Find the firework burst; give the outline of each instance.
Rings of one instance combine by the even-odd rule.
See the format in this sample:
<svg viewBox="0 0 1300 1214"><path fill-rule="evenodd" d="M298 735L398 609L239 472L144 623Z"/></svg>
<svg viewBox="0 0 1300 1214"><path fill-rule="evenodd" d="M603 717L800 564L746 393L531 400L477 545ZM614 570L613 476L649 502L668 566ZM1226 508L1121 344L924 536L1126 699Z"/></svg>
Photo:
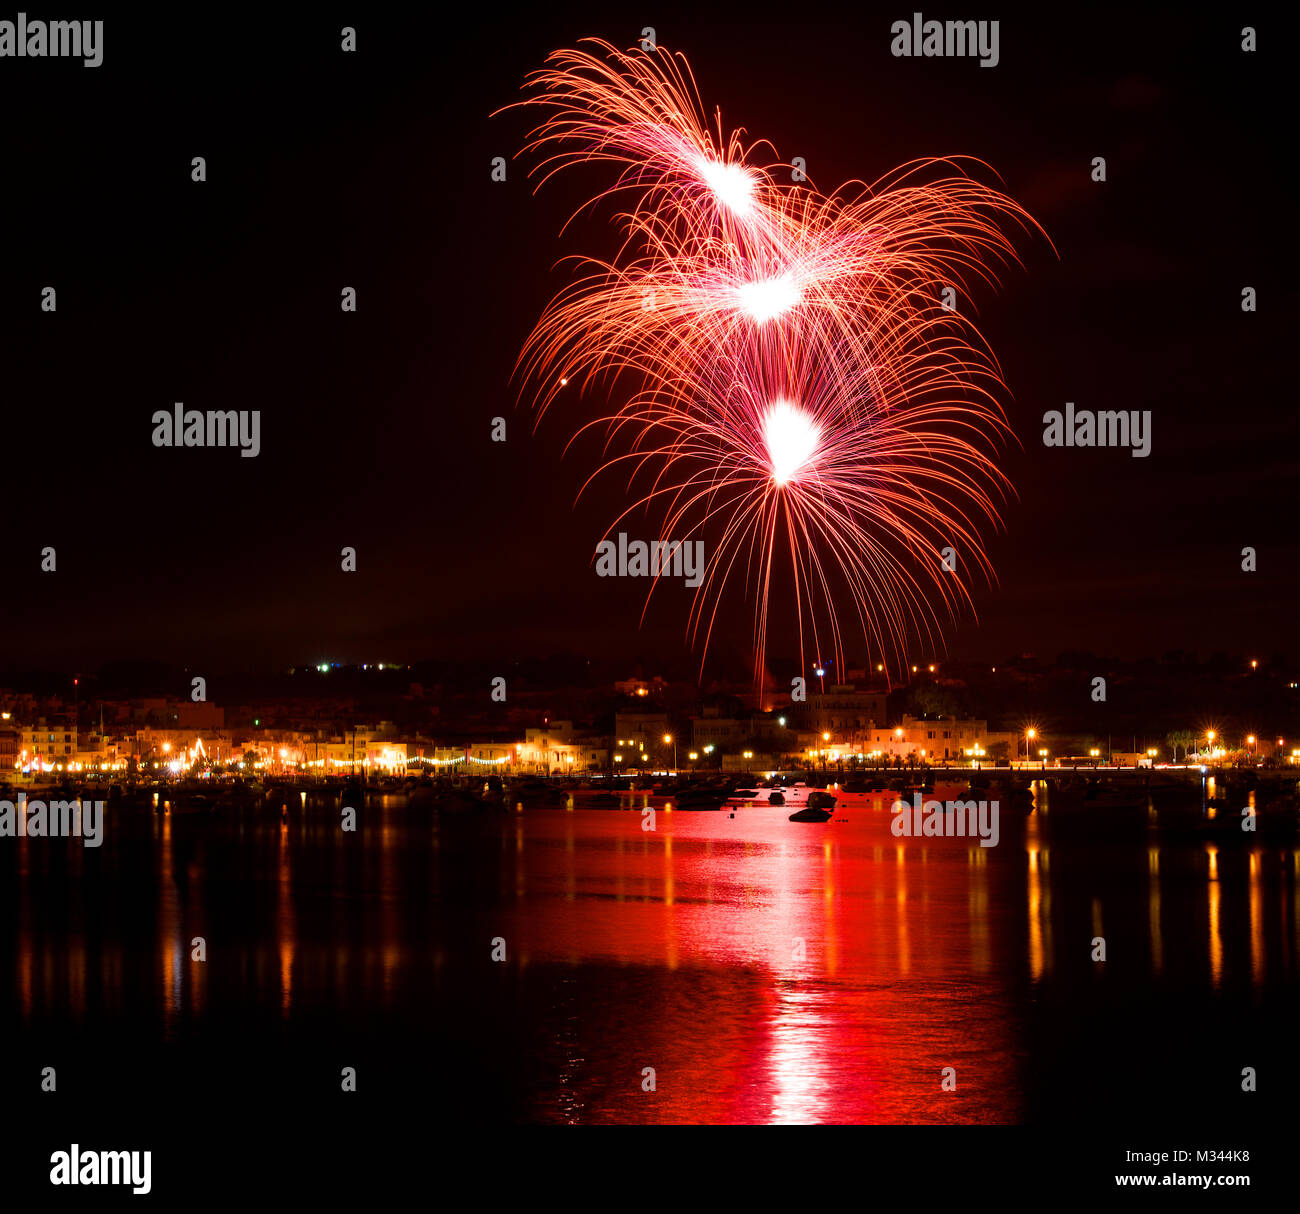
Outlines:
<svg viewBox="0 0 1300 1214"><path fill-rule="evenodd" d="M995 462L1009 430L999 401L1005 390L995 359L970 319L942 303L944 286L966 299L973 284L996 286L995 268L1018 259L1009 232L1040 229L1016 202L974 178L960 159L916 161L872 185L854 181L825 196L804 182L783 184L760 144L707 119L686 60L661 50L623 52L593 39L588 49L558 51L529 79L521 105L545 110L524 151L543 154L534 171L542 183L570 165L596 162L614 166L614 182L588 204L614 198L621 244L611 260L574 258L575 276L546 309L521 351L517 372L541 413L554 403L562 384L623 403L577 429L604 428L607 460L593 476L624 469L631 503L609 531L634 512L648 512L664 540L706 537L710 556L687 625L704 661L727 587L742 583L754 601L755 674L764 675L771 595L781 568L790 573L801 651L842 655L846 637L836 603L849 603L870 649L893 670L916 636L937 647L944 619L970 607L967 575L993 577L979 536L1011 489ZM960 572L946 569L939 553L949 546L961 554Z"/></svg>

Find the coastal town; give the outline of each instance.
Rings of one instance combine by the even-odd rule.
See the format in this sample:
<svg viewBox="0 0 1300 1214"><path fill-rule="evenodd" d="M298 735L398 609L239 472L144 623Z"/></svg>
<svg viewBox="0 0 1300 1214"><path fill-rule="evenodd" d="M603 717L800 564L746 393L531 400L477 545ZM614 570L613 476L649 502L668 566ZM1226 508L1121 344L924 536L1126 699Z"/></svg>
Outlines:
<svg viewBox="0 0 1300 1214"><path fill-rule="evenodd" d="M422 684L404 664L321 664L288 673L275 691L230 704L176 695L98 695L75 675L69 696L0 688L0 768L18 782L69 776L162 778L238 772L301 777L362 776L376 780L414 774L598 778L654 773L743 773L895 767L1153 767L1179 763L1288 767L1300 763L1300 753L1285 737L1297 681L1282 667L1261 670L1258 659L1244 660L1218 678L1247 707L1224 715L1176 718L1154 711L1142 729L1078 729L1096 703L1086 696L1076 719L1058 705L1060 684L1071 682L1068 666L1043 667L1027 656L998 668L936 662L913 668L900 686L890 686L880 671L851 667L833 676L823 667L811 672L804 695L719 685L706 692L656 675L568 687L521 679L505 701L496 703L491 686L477 696L463 685ZM1197 678L1213 678L1209 668L1196 667ZM1225 700L1223 686L1206 700ZM1133 676L1121 670L1116 687Z"/></svg>

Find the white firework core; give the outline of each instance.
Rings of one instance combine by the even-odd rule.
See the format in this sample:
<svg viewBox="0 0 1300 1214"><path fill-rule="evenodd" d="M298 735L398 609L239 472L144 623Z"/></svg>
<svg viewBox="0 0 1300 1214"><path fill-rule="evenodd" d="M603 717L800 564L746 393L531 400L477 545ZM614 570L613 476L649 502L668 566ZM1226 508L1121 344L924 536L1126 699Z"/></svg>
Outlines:
<svg viewBox="0 0 1300 1214"><path fill-rule="evenodd" d="M816 453L821 435L821 428L811 415L798 406L785 400L777 400L766 413L763 423L763 437L773 480L779 486L785 486L810 462Z"/></svg>
<svg viewBox="0 0 1300 1214"><path fill-rule="evenodd" d="M779 317L800 303L802 297L798 286L787 273L742 284L736 288L738 306L753 320L759 324Z"/></svg>
<svg viewBox="0 0 1300 1214"><path fill-rule="evenodd" d="M698 165L701 175L719 201L735 214L742 216L747 215L751 208L754 183L750 173L741 165L700 158Z"/></svg>

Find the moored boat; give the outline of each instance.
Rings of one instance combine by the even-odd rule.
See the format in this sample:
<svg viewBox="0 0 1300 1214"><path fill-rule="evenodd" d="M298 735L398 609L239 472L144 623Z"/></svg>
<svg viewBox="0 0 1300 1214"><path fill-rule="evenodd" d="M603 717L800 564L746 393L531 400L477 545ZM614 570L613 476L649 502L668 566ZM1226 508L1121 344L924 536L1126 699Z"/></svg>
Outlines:
<svg viewBox="0 0 1300 1214"><path fill-rule="evenodd" d="M836 803L835 796L823 790L814 790L808 795L806 807L790 815L788 820L794 822L828 822L832 816Z"/></svg>
<svg viewBox="0 0 1300 1214"><path fill-rule="evenodd" d="M686 811L717 811L728 798L724 790L701 787L694 788L686 788L672 796L671 802L675 809Z"/></svg>

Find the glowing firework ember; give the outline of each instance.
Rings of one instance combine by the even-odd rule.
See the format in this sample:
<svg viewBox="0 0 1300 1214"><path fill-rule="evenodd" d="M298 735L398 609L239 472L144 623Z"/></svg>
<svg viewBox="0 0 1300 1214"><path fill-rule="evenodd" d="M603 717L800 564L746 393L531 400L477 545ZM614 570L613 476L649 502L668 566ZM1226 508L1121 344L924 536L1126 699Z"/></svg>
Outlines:
<svg viewBox="0 0 1300 1214"><path fill-rule="evenodd" d="M702 157L696 162L698 171L718 201L738 216L746 216L751 212L753 204L754 181L749 171L742 166L714 161Z"/></svg>
<svg viewBox="0 0 1300 1214"><path fill-rule="evenodd" d="M918 162L871 186L851 182L827 197L806 184L784 184L737 132L710 128L685 59L661 50L625 52L594 40L595 50L556 51L519 104L548 112L524 150L546 152L537 170L543 180L578 162L610 163L617 175L602 197L620 197L621 248L610 262L581 259L583 270L546 310L520 355L519 371L544 411L567 384L624 398L613 414L588 421L626 448L599 471L622 467L643 486L611 531L633 510L655 510L664 539L698 534L710 540L706 574L691 611L690 630L706 651L725 588L742 577L754 597L756 672L762 678L773 580L787 552L801 648L844 655L836 601L852 603L869 646L893 668L915 634L939 643L938 602L950 616L970 602L964 573L990 572L979 535L979 523L999 524L995 501L1010 489L994 462L1007 428L998 398L1004 389L995 361L972 324L941 298L944 287L965 298L969 279L996 285L990 264L1017 260L1006 227L1041 230L1013 200L975 180L951 160ZM939 554L947 546L962 553L961 574L945 568Z"/></svg>
<svg viewBox="0 0 1300 1214"><path fill-rule="evenodd" d="M760 324L780 316L789 311L799 303L802 297L797 285L788 273L773 277L742 283L736 287L737 304L751 319Z"/></svg>
<svg viewBox="0 0 1300 1214"><path fill-rule="evenodd" d="M764 416L762 427L763 439L771 466L772 480L779 486L785 486L814 457L820 436L820 426L804 411L786 401L777 401Z"/></svg>

